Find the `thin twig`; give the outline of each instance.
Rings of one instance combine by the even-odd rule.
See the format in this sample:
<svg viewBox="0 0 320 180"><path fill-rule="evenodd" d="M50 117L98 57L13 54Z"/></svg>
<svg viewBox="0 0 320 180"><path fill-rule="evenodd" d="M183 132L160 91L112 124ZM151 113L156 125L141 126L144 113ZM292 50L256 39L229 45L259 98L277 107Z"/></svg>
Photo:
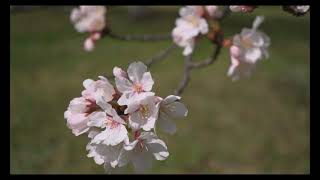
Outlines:
<svg viewBox="0 0 320 180"><path fill-rule="evenodd" d="M146 66L149 68L155 63L159 61L164 59L171 51L177 47L173 42L169 47L160 52L154 56L150 58L150 59L145 62Z"/></svg>
<svg viewBox="0 0 320 180"><path fill-rule="evenodd" d="M191 66L191 69L200 68L208 66L212 64L217 58L217 57L220 53L220 51L222 47L218 45L215 50L211 57L208 58L202 61L198 62L193 62L188 65Z"/></svg>
<svg viewBox="0 0 320 180"><path fill-rule="evenodd" d="M217 60L219 54L220 54L222 46L219 44L218 43L214 52L211 57L207 59L200 62L192 62L192 56L190 55L185 57L184 68L184 72L183 79L182 79L174 93L176 94L174 95L181 95L189 83L191 70L195 69L200 68L206 67L210 65Z"/></svg>
<svg viewBox="0 0 320 180"><path fill-rule="evenodd" d="M184 64L184 73L183 78L179 84L177 89L175 90L175 94L178 95L182 94L183 90L185 89L188 84L190 80L190 72L191 68L190 67L192 66L188 65L191 63L192 56L190 55L189 55L185 57Z"/></svg>

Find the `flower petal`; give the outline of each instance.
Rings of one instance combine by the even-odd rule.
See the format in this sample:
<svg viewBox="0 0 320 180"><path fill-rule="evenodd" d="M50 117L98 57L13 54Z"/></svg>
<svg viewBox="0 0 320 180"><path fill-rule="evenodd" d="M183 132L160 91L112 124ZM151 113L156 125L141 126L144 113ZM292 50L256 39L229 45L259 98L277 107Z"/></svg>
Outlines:
<svg viewBox="0 0 320 180"><path fill-rule="evenodd" d="M170 120L168 119L170 119L167 114L164 113L160 113L159 117L157 121L157 124L161 130L165 132L170 134L174 134L176 131L176 126L174 122Z"/></svg>
<svg viewBox="0 0 320 180"><path fill-rule="evenodd" d="M99 105L107 114L111 115L112 113L112 105L107 102L101 97L97 98L97 103L96 101L97 105Z"/></svg>
<svg viewBox="0 0 320 180"><path fill-rule="evenodd" d="M132 86L133 86L131 82L128 79L124 78L115 77L115 83L118 90L119 91L123 93L125 93L131 91L132 91Z"/></svg>
<svg viewBox="0 0 320 180"><path fill-rule="evenodd" d="M92 141L92 143L96 143L98 144L102 143L106 145L109 145L114 146L122 142L128 135L127 136L127 131L124 125L120 124L116 127L110 128L112 127L107 126L105 130L100 133L101 134L96 135Z"/></svg>
<svg viewBox="0 0 320 180"><path fill-rule="evenodd" d="M261 24L264 20L264 17L262 16L257 16L254 21L253 24L252 29L257 29Z"/></svg>
<svg viewBox="0 0 320 180"><path fill-rule="evenodd" d="M126 142L124 145L124 149L128 151L133 150L138 142L138 140L134 140L134 141L130 143L131 142Z"/></svg>
<svg viewBox="0 0 320 180"><path fill-rule="evenodd" d="M169 104L173 102L181 99L181 97L180 96L170 95L168 96L160 103L165 104Z"/></svg>
<svg viewBox="0 0 320 180"><path fill-rule="evenodd" d="M146 143L147 147L148 145L148 150L153 153L154 157L158 160L164 160L169 156L169 152L168 152L166 144L161 140L159 139L153 139L147 142Z"/></svg>
<svg viewBox="0 0 320 180"><path fill-rule="evenodd" d="M142 126L143 125L144 125L146 120L141 116L139 112L134 112L130 114L129 117L129 125L132 129L137 130L141 128Z"/></svg>
<svg viewBox="0 0 320 180"><path fill-rule="evenodd" d="M142 80L141 78L141 83L143 87L143 90L146 91L151 91L151 90L153 86L154 82L153 80L150 72L145 72L143 75Z"/></svg>
<svg viewBox="0 0 320 180"><path fill-rule="evenodd" d="M170 116L174 118L181 118L186 117L188 113L188 109L186 107L183 103L179 102L176 101L176 102L171 103L167 105L166 104L165 113L166 113Z"/></svg>
<svg viewBox="0 0 320 180"><path fill-rule="evenodd" d="M127 71L128 73L128 75L130 79L133 83L140 83L141 79L142 79L143 75L147 70L147 66L145 65L141 62L134 62L130 64Z"/></svg>
<svg viewBox="0 0 320 180"><path fill-rule="evenodd" d="M122 78L126 78L127 80L128 76L127 73L125 71L118 67L114 67L113 70L113 75L116 77L121 79Z"/></svg>
<svg viewBox="0 0 320 180"><path fill-rule="evenodd" d="M90 119L87 124L89 126L99 127L104 128L105 126L105 120L107 119L106 114L105 112L94 112L90 115L89 119Z"/></svg>
<svg viewBox="0 0 320 180"><path fill-rule="evenodd" d="M86 88L84 89L88 89L92 88L92 86L94 82L92 79L87 79L83 81L83 86Z"/></svg>
<svg viewBox="0 0 320 180"><path fill-rule="evenodd" d="M246 58L247 62L252 63L256 63L257 60L261 58L262 54L261 50L258 48L252 48L248 50L247 50L245 54L245 60Z"/></svg>

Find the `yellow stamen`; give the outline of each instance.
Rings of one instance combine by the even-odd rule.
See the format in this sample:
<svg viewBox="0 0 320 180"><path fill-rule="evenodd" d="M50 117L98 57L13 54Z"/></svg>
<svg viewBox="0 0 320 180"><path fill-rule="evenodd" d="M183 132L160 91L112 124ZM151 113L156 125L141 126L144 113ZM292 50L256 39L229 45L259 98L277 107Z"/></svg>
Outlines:
<svg viewBox="0 0 320 180"><path fill-rule="evenodd" d="M146 119L150 116L150 111L148 106L146 105L141 105L139 111L140 112L142 117Z"/></svg>

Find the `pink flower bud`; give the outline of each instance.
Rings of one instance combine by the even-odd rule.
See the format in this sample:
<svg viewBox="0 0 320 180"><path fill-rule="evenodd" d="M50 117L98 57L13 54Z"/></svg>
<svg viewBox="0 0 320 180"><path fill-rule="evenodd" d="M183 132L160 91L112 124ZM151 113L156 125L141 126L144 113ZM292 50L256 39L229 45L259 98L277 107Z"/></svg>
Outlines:
<svg viewBox="0 0 320 180"><path fill-rule="evenodd" d="M127 73L120 68L118 67L114 67L113 69L113 73L115 77L128 78L128 77Z"/></svg>
<svg viewBox="0 0 320 180"><path fill-rule="evenodd" d="M233 44L230 48L230 52L231 56L236 58L240 57L241 53L241 52L240 48L234 45Z"/></svg>
<svg viewBox="0 0 320 180"><path fill-rule="evenodd" d="M94 48L94 42L90 37L86 39L84 43L84 49L87 51L92 51Z"/></svg>

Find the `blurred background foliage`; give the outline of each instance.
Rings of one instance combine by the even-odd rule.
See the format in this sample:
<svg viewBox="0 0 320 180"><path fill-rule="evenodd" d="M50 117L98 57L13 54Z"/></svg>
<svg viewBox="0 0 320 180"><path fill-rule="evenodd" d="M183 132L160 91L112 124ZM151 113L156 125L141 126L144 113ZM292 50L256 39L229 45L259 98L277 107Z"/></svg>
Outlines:
<svg viewBox="0 0 320 180"><path fill-rule="evenodd" d="M188 118L176 121L178 130L174 136L160 134L167 144L170 152L169 158L162 162L155 162L150 173L310 173L310 164L310 124L309 120L310 96L310 16L295 17L281 10L279 6L261 6L250 14L234 13L222 23L225 35L230 36L241 31L242 27L250 27L256 15L264 15L266 19L260 28L271 37L270 59L259 63L256 71L251 78L233 82L226 75L230 62L227 48L223 50L219 59L212 66L192 72L192 80L182 97L189 110ZM85 147L88 141L86 136L75 137L67 127L63 115L71 99L80 95L83 80L87 78L97 79L97 76L110 74L115 65L126 69L130 61L145 60L170 45L172 41L152 42L127 42L106 38L98 42L95 51L91 53L83 52L82 44L87 35L77 33L68 19L71 7L66 7L37 7L32 10L12 11L10 20L10 173L104 173L103 167L96 165L92 159L87 157ZM147 15L132 19L126 7L113 6L108 9L107 18L113 30L121 34L162 34L170 32L174 26L175 19L178 15L178 7L174 6L149 7ZM150 69L155 82L154 91L159 95L164 97L173 92L182 77L183 65L182 49L178 48L164 60ZM196 50L195 59L200 60L207 57L212 51L212 46L204 39ZM130 173L132 169L130 165L125 172Z"/></svg>

